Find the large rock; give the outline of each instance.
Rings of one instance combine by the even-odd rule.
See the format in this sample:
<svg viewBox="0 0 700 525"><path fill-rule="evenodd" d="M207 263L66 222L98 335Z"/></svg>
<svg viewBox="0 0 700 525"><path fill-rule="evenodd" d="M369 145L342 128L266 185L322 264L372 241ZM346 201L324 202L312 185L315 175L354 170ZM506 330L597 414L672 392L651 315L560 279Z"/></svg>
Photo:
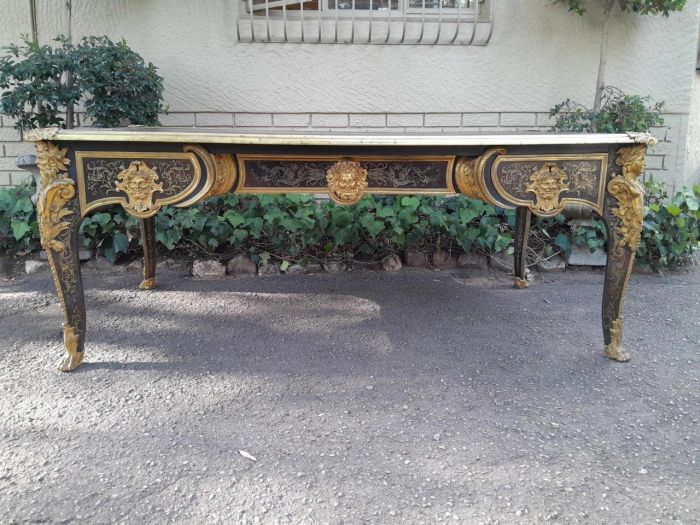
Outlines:
<svg viewBox="0 0 700 525"><path fill-rule="evenodd" d="M382 266L385 271L398 271L402 269L402 264L400 259L397 255L393 255L383 260Z"/></svg>
<svg viewBox="0 0 700 525"><path fill-rule="evenodd" d="M411 249L407 249L405 253L405 257L406 265L410 267L428 267L428 259L427 255L423 252L419 250Z"/></svg>
<svg viewBox="0 0 700 525"><path fill-rule="evenodd" d="M257 274L257 268L255 263L246 255L239 254L229 261L227 265L227 272L232 275L253 275Z"/></svg>
<svg viewBox="0 0 700 525"><path fill-rule="evenodd" d="M468 253L463 253L459 256L458 261L458 265L463 268L472 269L486 270L488 267L488 258L486 255L477 253L470 252Z"/></svg>
<svg viewBox="0 0 700 525"><path fill-rule="evenodd" d="M276 263L269 263L261 266L258 270L258 276L263 276L280 275L280 265Z"/></svg>
<svg viewBox="0 0 700 525"><path fill-rule="evenodd" d="M433 253L431 261L434 266L440 269L452 269L457 267L457 262L456 258L452 256L449 252L442 250L437 250Z"/></svg>
<svg viewBox="0 0 700 525"><path fill-rule="evenodd" d="M583 246L573 245L567 261L569 265L576 266L594 266L598 267L607 265L607 254L601 249L597 249L592 253L587 247Z"/></svg>
<svg viewBox="0 0 700 525"><path fill-rule="evenodd" d="M223 264L215 260L194 260L192 268L192 275L197 278L219 278L225 276L226 268Z"/></svg>
<svg viewBox="0 0 700 525"><path fill-rule="evenodd" d="M25 263L25 274L32 274L41 272L48 271L48 263L42 261L32 260L26 260Z"/></svg>

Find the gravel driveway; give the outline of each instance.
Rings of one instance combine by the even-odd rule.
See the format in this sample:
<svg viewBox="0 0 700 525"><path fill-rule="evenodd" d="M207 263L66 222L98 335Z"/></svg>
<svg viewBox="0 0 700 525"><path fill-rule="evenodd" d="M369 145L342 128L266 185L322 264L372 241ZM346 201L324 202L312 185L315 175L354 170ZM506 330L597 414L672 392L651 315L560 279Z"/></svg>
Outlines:
<svg viewBox="0 0 700 525"><path fill-rule="evenodd" d="M61 353L61 316L48 273L0 283L0 523L439 523L700 523L699 421L700 417L700 271L663 277L634 275L626 304L626 342L634 357L629 364L616 363L603 358L600 319L602 272L575 272L542 276L526 291L515 290L506 275L406 270L396 273L367 272L197 281L172 271L159 275L160 288L153 292L136 292L139 274L86 270L88 311L88 361L74 374L61 374L54 368Z"/></svg>

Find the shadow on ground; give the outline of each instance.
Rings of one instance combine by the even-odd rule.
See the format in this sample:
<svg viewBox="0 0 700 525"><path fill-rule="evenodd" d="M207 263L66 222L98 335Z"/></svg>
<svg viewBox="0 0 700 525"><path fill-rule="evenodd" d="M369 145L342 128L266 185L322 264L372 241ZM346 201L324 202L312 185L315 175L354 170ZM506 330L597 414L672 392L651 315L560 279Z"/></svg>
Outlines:
<svg viewBox="0 0 700 525"><path fill-rule="evenodd" d="M196 281L170 272L159 277L160 288L152 292L135 291L140 276L86 272L88 338L86 363L73 375L54 371L61 349L60 315L48 274L0 284L0 347L3 354L0 438L0 521L183 522L432 522L502 523L546 521L610 523L678 520L690 524L700 513L698 442L700 347L700 273L633 277L626 307L625 341L634 361L622 365L603 358L600 319L602 273L568 273L544 278L525 291L515 290L504 274L466 275L462 272L405 271ZM256 456L256 463L240 455L239 449Z"/></svg>

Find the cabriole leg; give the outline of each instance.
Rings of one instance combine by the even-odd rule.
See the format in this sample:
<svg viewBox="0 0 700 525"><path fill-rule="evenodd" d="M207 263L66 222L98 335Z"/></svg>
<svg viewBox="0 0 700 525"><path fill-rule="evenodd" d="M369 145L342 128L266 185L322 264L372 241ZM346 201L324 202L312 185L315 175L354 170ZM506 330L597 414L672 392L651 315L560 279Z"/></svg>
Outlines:
<svg viewBox="0 0 700 525"><path fill-rule="evenodd" d="M514 246L515 251L514 256L514 271L515 275L514 286L520 289L526 288L528 284L526 277L527 246L531 220L531 211L526 207L518 207L516 210L515 231Z"/></svg>
<svg viewBox="0 0 700 525"><path fill-rule="evenodd" d="M78 248L78 231L81 217L77 205L75 182L69 178L59 176L59 168L52 171L42 169L42 183L37 202L42 246L47 254L52 275L64 313L63 336L66 355L59 363L59 370L64 371L72 371L79 367L83 360L86 323L84 296L79 263ZM52 154L61 160L66 150L53 150L49 147L43 154ZM40 167L42 152L39 148Z"/></svg>
<svg viewBox="0 0 700 525"><path fill-rule="evenodd" d="M155 217L150 217L140 220L141 237L144 256L143 280L138 287L143 290L149 290L155 288L156 284L155 278L156 264L156 244Z"/></svg>
<svg viewBox="0 0 700 525"><path fill-rule="evenodd" d="M622 348L622 312L624 300L637 248L639 244L644 213L643 189L637 180L644 168L646 146L635 146L618 149L615 163L622 168L622 174L612 177L607 186L607 195L604 216L608 231L608 254L603 295L602 320L606 357L616 361L629 361L630 355Z"/></svg>

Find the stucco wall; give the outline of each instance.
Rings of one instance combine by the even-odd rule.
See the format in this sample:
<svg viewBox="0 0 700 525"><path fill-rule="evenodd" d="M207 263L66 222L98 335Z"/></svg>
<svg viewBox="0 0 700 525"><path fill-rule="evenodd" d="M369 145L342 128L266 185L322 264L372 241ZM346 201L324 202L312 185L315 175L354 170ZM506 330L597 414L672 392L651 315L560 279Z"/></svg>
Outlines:
<svg viewBox="0 0 700 525"><path fill-rule="evenodd" d="M700 184L700 71L695 75L694 88L690 112L689 126L687 138L687 159L686 172L688 181L693 183Z"/></svg>
<svg viewBox="0 0 700 525"><path fill-rule="evenodd" d="M591 104L597 66L601 12L592 12L584 18L567 14L563 8L552 7L549 0L501 0L496 3L494 36L486 47L263 44L241 44L236 41L235 27L236 11L233 0L109 0L74 0L73 35L106 34L114 38L124 37L134 49L159 66L166 81L166 98L172 113L163 123L184 125L310 127L325 129L347 128L440 129L543 129L548 125L547 110L566 97ZM700 0L689 0L685 11L666 19L659 17L617 16L612 26L607 83L666 102L666 127L654 130L664 141L649 159L649 168L659 177L677 185L689 182L686 173L687 132L693 87ZM26 0L4 0L0 32L0 45L18 40L20 33L29 32L29 14ZM39 33L42 42L65 30L66 23L61 1L38 0ZM25 150L10 127L0 128L5 157L0 162L0 183L11 179L11 156Z"/></svg>

